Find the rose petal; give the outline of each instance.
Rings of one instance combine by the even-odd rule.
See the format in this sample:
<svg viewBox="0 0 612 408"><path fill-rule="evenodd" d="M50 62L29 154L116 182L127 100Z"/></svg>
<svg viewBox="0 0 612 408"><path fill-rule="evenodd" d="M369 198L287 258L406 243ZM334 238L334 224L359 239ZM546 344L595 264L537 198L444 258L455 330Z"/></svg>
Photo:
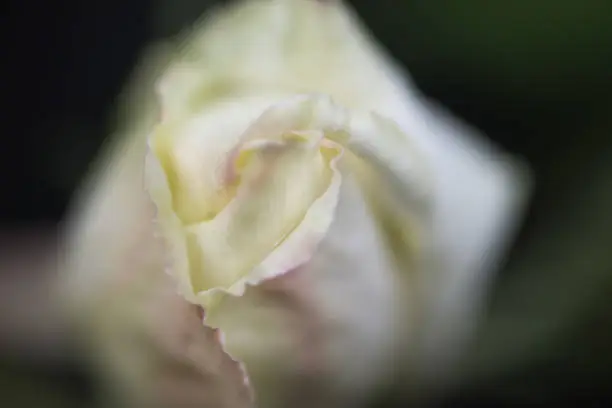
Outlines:
<svg viewBox="0 0 612 408"><path fill-rule="evenodd" d="M222 289L234 294L241 294L246 280L253 283L286 271L288 269L264 270L260 269L255 277L252 271L253 267L260 264L268 254L300 224L309 210L310 204L319 198L328 189L330 170L318 148L310 148L303 143L278 146L268 143L255 149L248 168L251 174L244 175L238 195L215 219L188 228L186 232L194 247L189 247L192 284L199 298L204 302L210 290ZM326 212L333 213L333 208L325 208Z"/></svg>
<svg viewBox="0 0 612 408"><path fill-rule="evenodd" d="M158 210L158 221L171 250L171 272L179 279L181 293L190 301L205 306L208 315L212 313L211 308L221 293L243 294L246 284L254 284L281 274L307 260L326 230L332 218L340 180L334 162L342 151L339 147L329 143L312 142L312 135L295 134L293 138L302 139L282 142L248 140L240 146L242 153L251 156L244 170L236 196L211 220L186 226L174 209L170 179L158 158L159 154L149 153L147 161L149 190Z"/></svg>

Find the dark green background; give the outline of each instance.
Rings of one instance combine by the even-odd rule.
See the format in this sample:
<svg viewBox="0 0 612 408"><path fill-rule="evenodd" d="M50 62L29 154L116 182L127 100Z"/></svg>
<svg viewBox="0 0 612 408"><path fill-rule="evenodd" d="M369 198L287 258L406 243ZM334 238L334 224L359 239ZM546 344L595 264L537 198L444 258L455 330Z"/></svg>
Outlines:
<svg viewBox="0 0 612 408"><path fill-rule="evenodd" d="M606 406L612 403L612 391L608 390L612 372L612 77L612 1L606 0L452 0L352 1L358 12L392 54L409 69L421 89L482 130L507 149L526 158L536 175L535 197L517 245L492 294L486 322L465 362L466 385L449 400L448 406L551 406L569 402L579 406ZM61 218L68 200L108 131L108 121L114 101L145 43L177 32L185 23L198 17L211 1L193 0L24 1L14 1L0 14L2 35L2 95L5 107L0 114L4 140L1 162L4 199L0 201L0 215L5 226ZM8 356L0 377L0 386L12 390L2 395L19 402L8 406L25 406L32 398L33 406L82 406L88 398L88 382L74 366L45 371L19 363L11 364Z"/></svg>

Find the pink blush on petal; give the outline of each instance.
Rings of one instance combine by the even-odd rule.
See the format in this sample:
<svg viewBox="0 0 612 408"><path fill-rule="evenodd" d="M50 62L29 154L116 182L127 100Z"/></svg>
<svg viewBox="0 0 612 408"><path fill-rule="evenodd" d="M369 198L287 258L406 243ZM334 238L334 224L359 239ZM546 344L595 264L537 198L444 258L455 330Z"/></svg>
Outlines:
<svg viewBox="0 0 612 408"><path fill-rule="evenodd" d="M304 372L313 375L321 369L323 360L323 331L322 322L318 315L312 295L314 293L312 283L308 274L308 264L304 264L286 272L278 277L268 280L261 285L262 289L266 291L272 296L280 298L284 305L295 317L295 327L298 332L296 336L299 340L300 366Z"/></svg>

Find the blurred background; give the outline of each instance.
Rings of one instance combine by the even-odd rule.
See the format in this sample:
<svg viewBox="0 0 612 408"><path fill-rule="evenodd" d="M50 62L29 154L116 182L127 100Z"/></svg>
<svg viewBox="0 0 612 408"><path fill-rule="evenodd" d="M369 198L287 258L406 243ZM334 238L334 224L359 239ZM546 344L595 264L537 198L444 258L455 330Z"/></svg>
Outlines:
<svg viewBox="0 0 612 408"><path fill-rule="evenodd" d="M354 7L385 47L407 68L422 91L483 131L488 137L529 162L536 175L535 196L517 242L490 295L486 319L466 359L464 384L445 401L451 407L501 406L556 406L565 403L583 407L612 407L612 165L612 2L605 0L531 0L493 1L353 0ZM62 321L49 304L44 285L30 283L49 280L46 266L52 262L57 224L64 215L71 195L112 128L111 115L115 100L147 43L174 34L203 13L213 2L204 0L13 1L0 12L2 36L1 93L5 107L0 113L4 141L0 159L3 198L0 202L0 402L1 406L76 407L91 406L91 378L78 361L76 350L63 338Z"/></svg>

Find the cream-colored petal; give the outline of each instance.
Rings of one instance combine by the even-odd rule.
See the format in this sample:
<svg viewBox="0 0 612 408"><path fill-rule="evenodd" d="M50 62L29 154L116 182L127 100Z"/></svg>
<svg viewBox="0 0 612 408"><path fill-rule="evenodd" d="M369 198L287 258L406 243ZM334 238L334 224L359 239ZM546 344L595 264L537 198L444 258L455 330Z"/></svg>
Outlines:
<svg viewBox="0 0 612 408"><path fill-rule="evenodd" d="M149 191L158 209L158 223L170 250L169 271L178 278L181 292L191 301L207 306L207 314L212 313L211 307L221 293L243 294L246 283L254 284L287 271L307 260L326 230L333 216L340 177L333 163L342 151L336 144L322 141L322 133L287 134L284 141L246 139L235 147L239 156L217 154L212 158L213 164L232 158L240 166L235 194L214 216L201 222L188 224L175 209L174 193L181 193L171 181L167 169L175 171L181 164L164 163L158 159L174 149L172 136L161 134L161 139L152 139L153 149L148 156L147 162ZM207 205L207 201L196 202L196 207ZM214 167L227 170L227 165L218 164ZM191 148L202 147L191 142ZM201 187L198 179L195 188Z"/></svg>
<svg viewBox="0 0 612 408"><path fill-rule="evenodd" d="M197 108L196 97L194 94L194 89L201 89L203 94L214 83L214 79L207 72L197 69L193 66L179 62L169 67L164 76L159 79L156 90L160 103L161 115L161 119L165 121L181 118L188 118ZM210 100L214 100L216 96L211 91ZM196 96L202 94L195 92Z"/></svg>
<svg viewBox="0 0 612 408"><path fill-rule="evenodd" d="M414 331L412 315L415 311L414 292L404 290L409 287L397 269L398 265L379 225L369 206L368 191L364 191L355 174L346 174L342 183L337 215L318 250L302 271L304 278L309 284L304 294L311 302L320 332L324 334L315 353L320 361L324 361L330 378L336 378L332 388L344 400L357 403L368 398L375 386L389 382L396 368L399 351L405 348L407 343L399 328L407 325ZM414 264L405 264L407 275L413 275L419 271L412 247L407 243L403 248L409 258L413 258ZM344 168L350 167L348 162L343 162Z"/></svg>
<svg viewBox="0 0 612 408"><path fill-rule="evenodd" d="M286 272L306 260L315 249L318 241L325 232L334 213L339 175L334 176L331 160L340 153L337 149L324 152L325 148L300 142L278 144L266 142L258 145L252 150L247 146L242 154L253 154L242 178L237 197L214 219L187 229L187 237L194 245L190 254L192 283L200 303L207 307L215 292L222 291L241 296L247 283L254 284ZM206 312L212 313L209 307Z"/></svg>
<svg viewBox="0 0 612 408"><path fill-rule="evenodd" d="M195 303L195 299L189 275L189 265L187 255L187 244L183 229L183 224L173 207L173 200L170 186L167 177L159 160L149 147L145 160L145 178L146 188L156 210L155 220L156 228L164 243L165 255L165 267L168 273L175 277L179 292L183 296L190 302Z"/></svg>
<svg viewBox="0 0 612 408"><path fill-rule="evenodd" d="M188 225L211 219L230 201L234 192L227 176L227 167L228 157L243 138L244 131L276 98L271 95L246 98L237 98L230 101L220 101L195 115L180 119L176 118L164 120L158 125L150 139L150 146L160 162L166 174L172 193L173 208L183 223Z"/></svg>
<svg viewBox="0 0 612 408"><path fill-rule="evenodd" d="M357 110L350 110L336 103L330 95L297 95L275 105L262 114L245 135L245 139L255 139L265 136L278 138L289 129L298 131L316 129L324 133L326 138L346 148L369 167L390 183L389 187L397 199L418 216L427 216L432 195L433 175L423 154L394 120L373 112Z"/></svg>

